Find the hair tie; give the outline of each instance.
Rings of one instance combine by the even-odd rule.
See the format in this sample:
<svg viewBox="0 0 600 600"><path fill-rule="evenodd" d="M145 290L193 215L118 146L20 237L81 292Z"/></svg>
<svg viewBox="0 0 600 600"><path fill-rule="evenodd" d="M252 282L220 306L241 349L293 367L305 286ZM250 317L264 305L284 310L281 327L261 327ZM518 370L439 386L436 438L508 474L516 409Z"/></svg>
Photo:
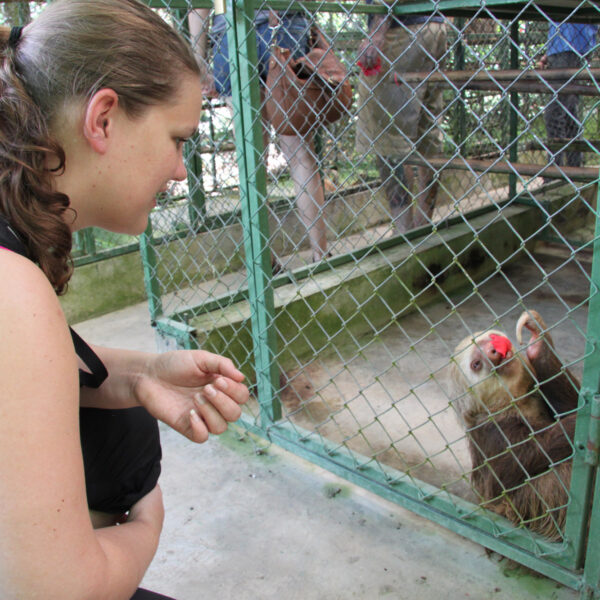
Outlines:
<svg viewBox="0 0 600 600"><path fill-rule="evenodd" d="M14 50L17 46L21 37L22 32L23 28L22 26L16 26L11 28L10 33L8 39L8 46Z"/></svg>

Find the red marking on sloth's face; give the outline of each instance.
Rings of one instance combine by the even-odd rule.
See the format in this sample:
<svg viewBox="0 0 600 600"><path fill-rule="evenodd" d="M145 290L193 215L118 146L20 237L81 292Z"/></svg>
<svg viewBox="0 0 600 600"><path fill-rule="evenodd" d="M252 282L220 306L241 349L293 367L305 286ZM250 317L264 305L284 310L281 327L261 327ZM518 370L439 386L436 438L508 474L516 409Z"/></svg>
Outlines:
<svg viewBox="0 0 600 600"><path fill-rule="evenodd" d="M490 334L490 339L492 343L493 347L501 356L504 359L508 353L508 352L512 350L512 345L510 341L506 336L495 334Z"/></svg>

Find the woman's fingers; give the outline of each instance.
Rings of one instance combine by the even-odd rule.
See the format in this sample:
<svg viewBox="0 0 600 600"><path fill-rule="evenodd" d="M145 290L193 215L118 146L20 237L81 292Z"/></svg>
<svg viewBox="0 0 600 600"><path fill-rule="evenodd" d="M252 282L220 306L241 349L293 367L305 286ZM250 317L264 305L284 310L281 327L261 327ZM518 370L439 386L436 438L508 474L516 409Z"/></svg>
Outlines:
<svg viewBox="0 0 600 600"><path fill-rule="evenodd" d="M230 379L226 377L220 376L215 379L213 384L218 393L219 392L235 401L239 405L243 404L249 399L249 392L247 386L242 383Z"/></svg>
<svg viewBox="0 0 600 600"><path fill-rule="evenodd" d="M241 414L241 410L235 402L228 398L221 398L213 387L211 385L203 387L202 393L195 394L194 399L195 410L204 423L209 433L216 434L223 433L227 428L227 422L237 420Z"/></svg>
<svg viewBox="0 0 600 600"><path fill-rule="evenodd" d="M240 418L241 412L240 403L229 395L230 389L225 392L216 387L216 382L203 387L200 395L217 414L226 421L231 422L235 421ZM209 415L213 414L209 410Z"/></svg>
<svg viewBox="0 0 600 600"><path fill-rule="evenodd" d="M203 443L207 441L209 437L209 432L205 423L198 413L196 408L190 410L190 427L191 431L189 437L193 441L197 443Z"/></svg>
<svg viewBox="0 0 600 600"><path fill-rule="evenodd" d="M223 376L239 382L243 381L244 377L243 373L236 368L232 361L228 358L205 351L194 351L194 357L199 368L203 373Z"/></svg>
<svg viewBox="0 0 600 600"><path fill-rule="evenodd" d="M247 386L222 376L216 378L212 383L205 386L198 392L194 393L193 400L194 407L190 413L191 437L195 442L202 443L208 439L209 434L222 434L227 428L227 423L237 421L241 415L241 405L248 400L249 394Z"/></svg>

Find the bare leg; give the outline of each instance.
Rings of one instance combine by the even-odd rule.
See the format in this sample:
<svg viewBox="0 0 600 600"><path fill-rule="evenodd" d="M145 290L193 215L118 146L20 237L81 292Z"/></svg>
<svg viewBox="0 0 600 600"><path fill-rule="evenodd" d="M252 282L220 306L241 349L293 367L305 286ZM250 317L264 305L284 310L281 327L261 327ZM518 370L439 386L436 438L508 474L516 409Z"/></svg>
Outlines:
<svg viewBox="0 0 600 600"><path fill-rule="evenodd" d="M419 180L417 199L414 209L413 222L413 227L420 227L431 223L435 206L436 198L439 185L437 180L435 179L433 170L427 167L418 166Z"/></svg>
<svg viewBox="0 0 600 600"><path fill-rule="evenodd" d="M309 235L313 261L321 260L327 251L326 225L323 217L324 193L319 172L312 139L295 136L280 135L279 140L280 148L286 159L294 185L297 209ZM264 160L266 160L270 134L267 120L263 113L262 126L262 132L264 152ZM272 263L274 270L280 271L281 267L273 254ZM231 98L228 98L228 104L233 113ZM261 101L264 101L264 90L261 89Z"/></svg>
<svg viewBox="0 0 600 600"><path fill-rule="evenodd" d="M412 228L412 221L411 206L409 188L407 187L406 172L402 164L392 157L381 157L377 156L377 164L386 199L389 205L390 212L396 229L399 233L403 233Z"/></svg>
<svg viewBox="0 0 600 600"><path fill-rule="evenodd" d="M312 139L293 135L279 135L279 141L280 147L289 165L291 177L294 183L297 209L308 233L314 261L321 260L327 251L326 225L323 217L324 193L319 172Z"/></svg>

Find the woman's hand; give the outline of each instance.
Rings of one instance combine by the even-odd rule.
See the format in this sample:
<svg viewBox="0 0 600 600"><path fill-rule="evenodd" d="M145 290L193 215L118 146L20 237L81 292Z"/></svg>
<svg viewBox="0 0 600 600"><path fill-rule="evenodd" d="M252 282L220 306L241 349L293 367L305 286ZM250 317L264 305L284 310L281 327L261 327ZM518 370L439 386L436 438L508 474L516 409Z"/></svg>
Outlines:
<svg viewBox="0 0 600 600"><path fill-rule="evenodd" d="M236 421L241 416L241 405L248 401L249 393L247 387L242 383L244 376L229 359L209 352L198 350L185 351L181 350L151 356L146 369L135 380L133 393L138 403L146 408L152 415L170 426L193 441L201 443L207 440L210 434L221 434L227 429L227 423Z"/></svg>

